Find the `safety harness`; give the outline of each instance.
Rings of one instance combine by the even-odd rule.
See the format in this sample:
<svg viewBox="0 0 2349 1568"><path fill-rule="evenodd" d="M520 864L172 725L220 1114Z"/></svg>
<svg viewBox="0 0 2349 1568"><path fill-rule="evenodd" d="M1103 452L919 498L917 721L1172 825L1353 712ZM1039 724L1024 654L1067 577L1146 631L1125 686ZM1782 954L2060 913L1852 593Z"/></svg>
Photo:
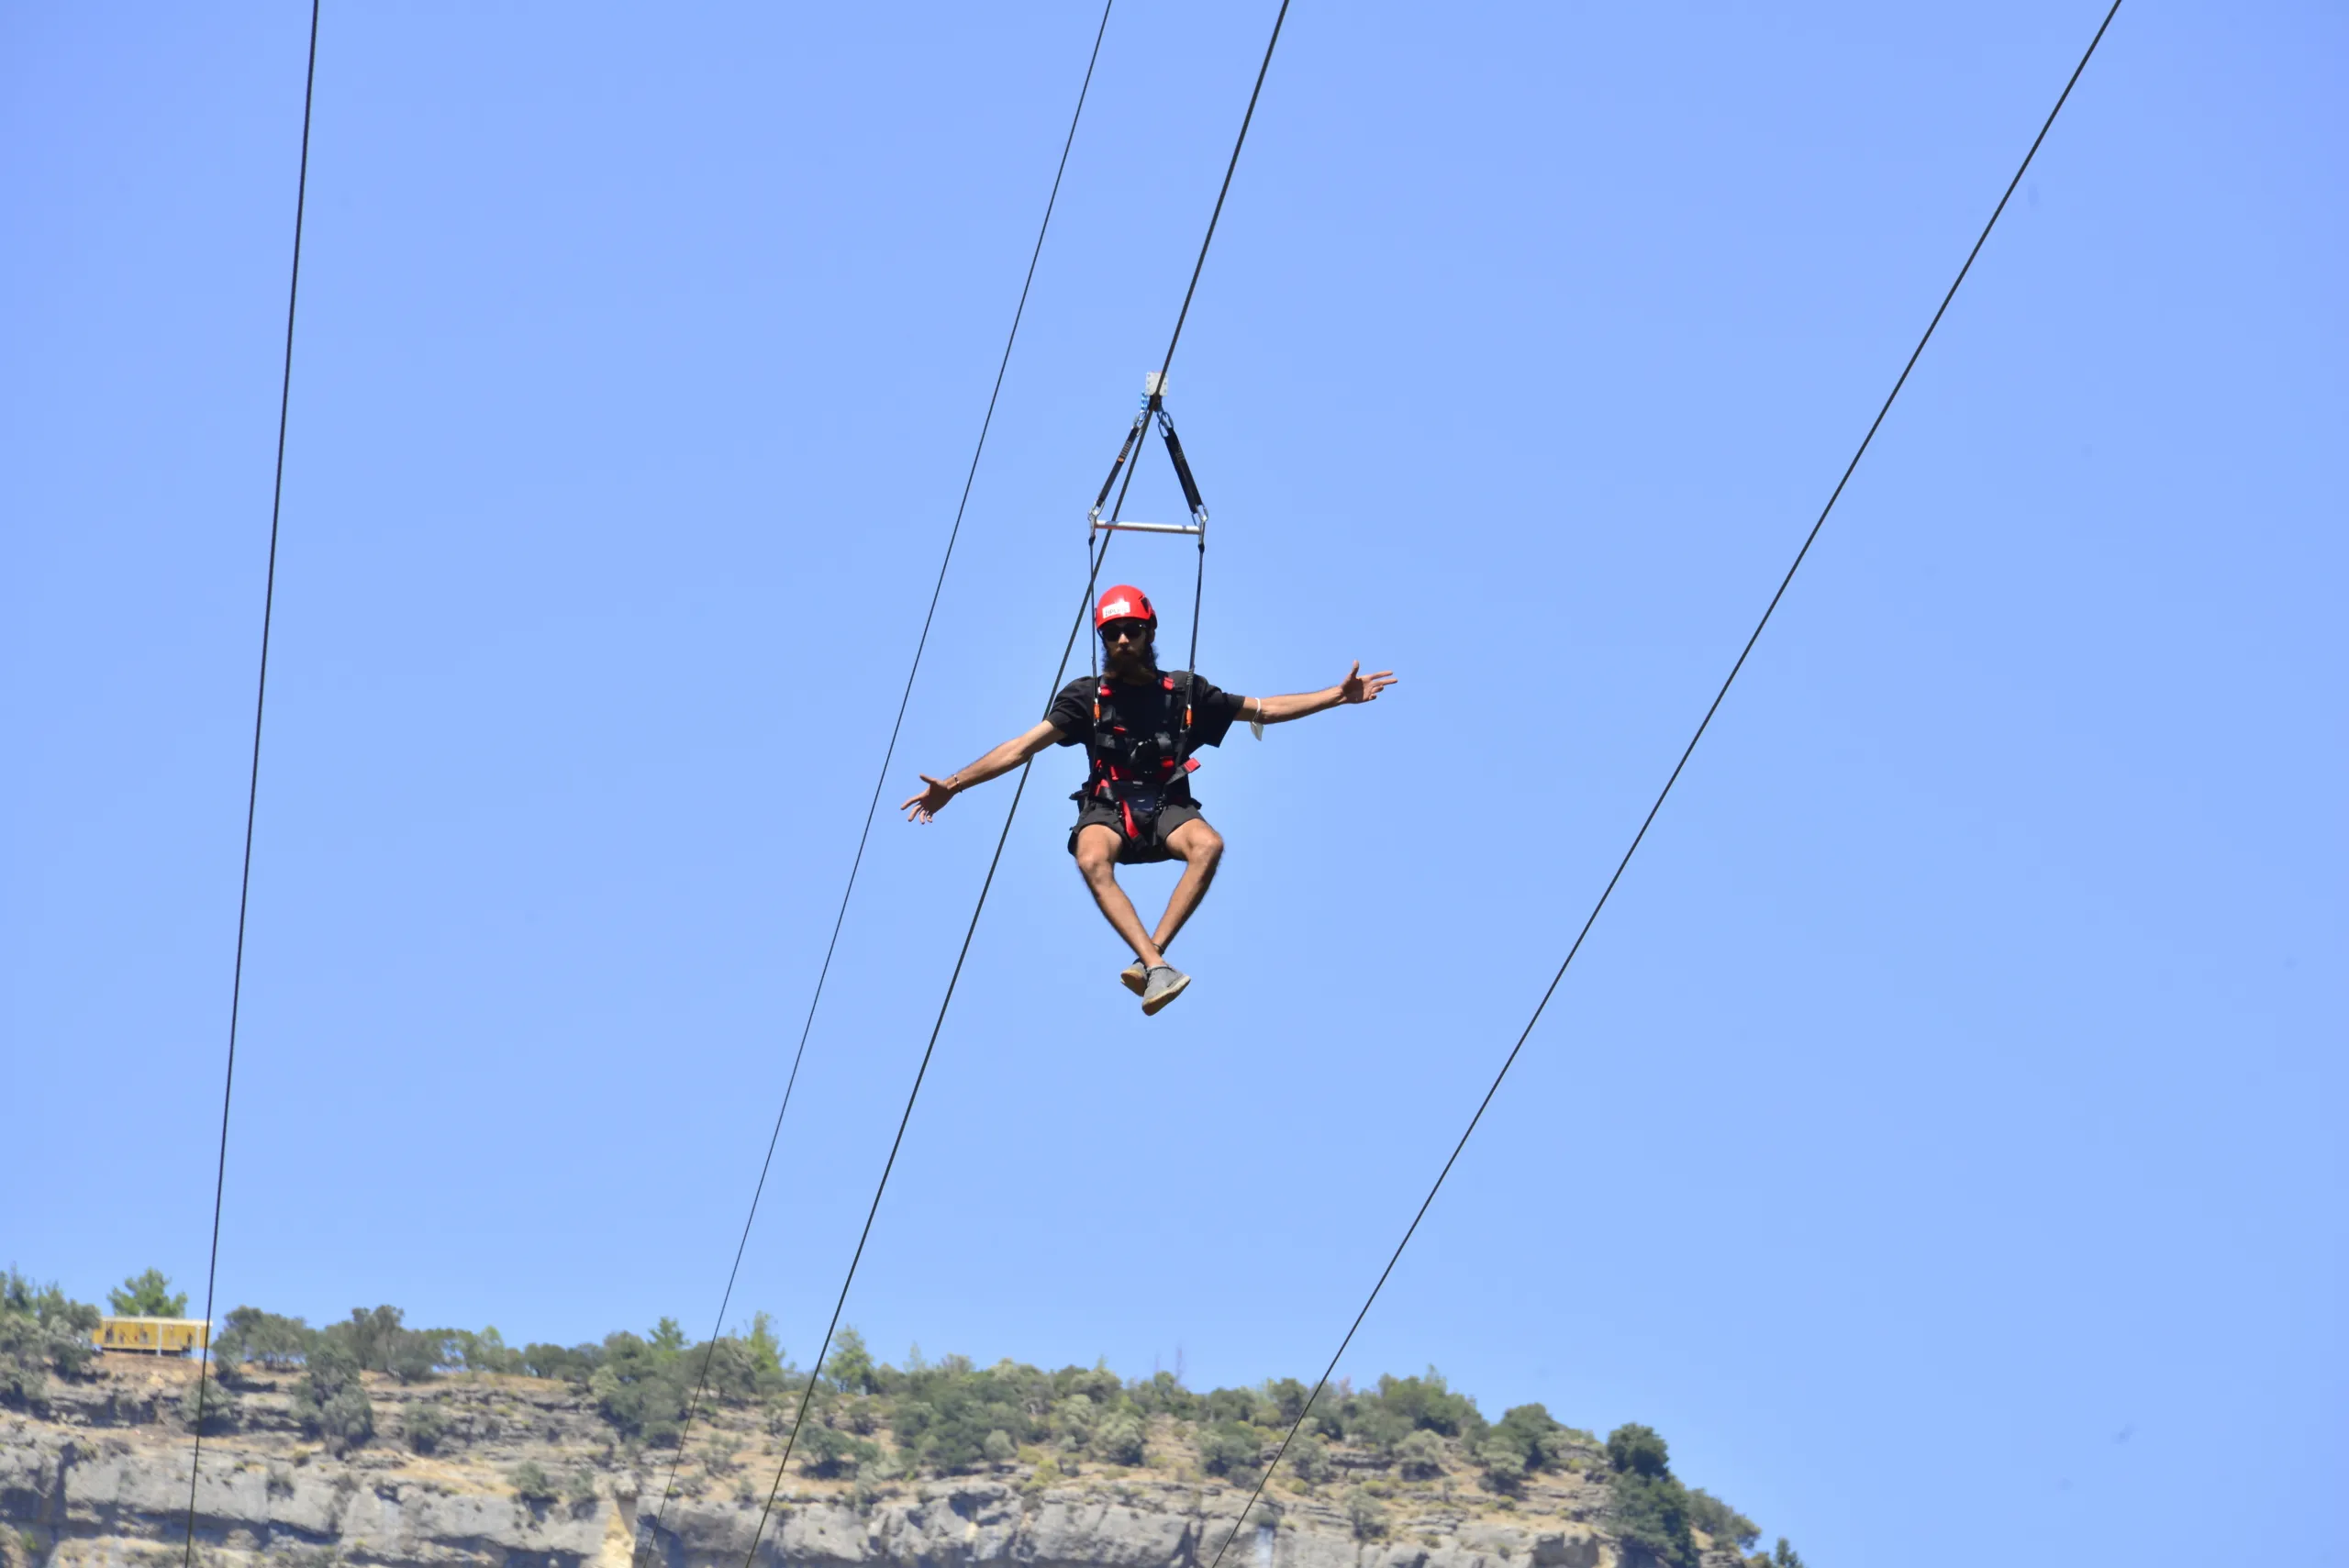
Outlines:
<svg viewBox="0 0 2349 1568"><path fill-rule="evenodd" d="M1154 715L1121 711L1116 703L1114 684L1105 675L1096 681L1088 752L1092 771L1087 784L1070 797L1078 801L1094 799L1117 806L1129 843L1145 842L1169 792L1200 763L1184 755L1193 725L1192 674L1180 676L1181 718L1179 726L1173 722L1179 677L1163 673L1158 685L1163 695Z"/></svg>

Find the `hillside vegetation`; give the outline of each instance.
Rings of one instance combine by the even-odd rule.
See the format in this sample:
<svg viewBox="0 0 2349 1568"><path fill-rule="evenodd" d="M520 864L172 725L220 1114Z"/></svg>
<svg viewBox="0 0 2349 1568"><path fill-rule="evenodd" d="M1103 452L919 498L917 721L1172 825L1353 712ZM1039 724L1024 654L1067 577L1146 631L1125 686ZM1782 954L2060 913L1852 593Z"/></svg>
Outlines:
<svg viewBox="0 0 2349 1568"><path fill-rule="evenodd" d="M792 1364L760 1313L740 1332L696 1344L668 1318L646 1334L619 1329L588 1344L507 1343L497 1329L410 1329L400 1308L381 1305L324 1327L247 1306L230 1312L215 1338L214 1378L186 1377L173 1418L214 1442L251 1423L290 1424L334 1456L378 1447L445 1459L498 1437L492 1390L519 1379L562 1386L590 1424L580 1458L520 1461L504 1473L515 1497L530 1506L594 1499L600 1471L651 1473L662 1494L755 1506L791 1471L868 1506L901 1484L956 1476L998 1476L1032 1496L1086 1481L1109 1487L1145 1481L1248 1491L1280 1453L1264 1496L1337 1509L1355 1538L1371 1542L1403 1532L1431 1507L1454 1518L1566 1511L1560 1499L1590 1496L1627 1562L1687 1568L1731 1560L1749 1568L1800 1568L1786 1540L1761 1553L1755 1524L1673 1473L1665 1440L1645 1426L1623 1425L1602 1439L1528 1403L1490 1418L1436 1372L1325 1388L1285 1454L1279 1445L1307 1409L1311 1385L1292 1377L1197 1393L1166 1372L1130 1381L1100 1365L1047 1370L1006 1360L983 1367L963 1355L879 1361L853 1329L845 1330L815 1376ZM53 1384L94 1376L87 1336L97 1312L11 1272L0 1278L0 1401L38 1413ZM128 1284L136 1300L159 1301L167 1283L152 1272Z"/></svg>

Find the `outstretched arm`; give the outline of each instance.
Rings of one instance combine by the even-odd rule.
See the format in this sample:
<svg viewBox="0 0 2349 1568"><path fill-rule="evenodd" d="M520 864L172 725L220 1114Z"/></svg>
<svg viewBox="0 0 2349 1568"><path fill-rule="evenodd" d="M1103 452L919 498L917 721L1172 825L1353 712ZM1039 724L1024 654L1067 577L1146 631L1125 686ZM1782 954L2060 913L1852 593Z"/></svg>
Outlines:
<svg viewBox="0 0 2349 1568"><path fill-rule="evenodd" d="M1023 734L995 747L972 763L942 779L919 774L927 787L901 803L910 820L927 823L957 794L967 788L1007 773L1063 738L1059 729L1050 722L1041 722Z"/></svg>
<svg viewBox="0 0 2349 1568"><path fill-rule="evenodd" d="M1390 671L1363 676L1355 661L1347 677L1337 684L1318 692L1245 698L1241 716L1265 724L1283 723L1339 706L1372 702L1397 679Z"/></svg>

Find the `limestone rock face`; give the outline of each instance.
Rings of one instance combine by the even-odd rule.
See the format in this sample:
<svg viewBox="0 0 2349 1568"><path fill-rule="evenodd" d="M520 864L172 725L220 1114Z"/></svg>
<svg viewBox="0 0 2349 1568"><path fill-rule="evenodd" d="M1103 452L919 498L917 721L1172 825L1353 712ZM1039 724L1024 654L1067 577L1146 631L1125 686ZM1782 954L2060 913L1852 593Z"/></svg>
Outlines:
<svg viewBox="0 0 2349 1568"><path fill-rule="evenodd" d="M1604 1487L1566 1476L1534 1507L1431 1495L1392 1508L1385 1529L1365 1540L1350 1524L1340 1487L1271 1489L1252 1523L1226 1544L1246 1492L1233 1485L1134 1470L1063 1478L1008 1464L995 1477L865 1485L786 1476L772 1515L763 1518L774 1446L756 1432L711 1443L671 1486L671 1454L629 1453L563 1385L487 1377L412 1389L370 1381L379 1436L342 1455L303 1437L285 1386L244 1392L232 1432L205 1437L194 1490L194 1535L202 1568L630 1568L639 1546L658 1568L1628 1568L1602 1527ZM0 1568L158 1568L180 1562L188 1524L194 1438L177 1415L193 1364L108 1362L96 1381L54 1388L46 1409L0 1416ZM427 1456L400 1445L406 1407L429 1397L451 1434ZM516 1496L515 1470L535 1464L562 1496L533 1503Z"/></svg>

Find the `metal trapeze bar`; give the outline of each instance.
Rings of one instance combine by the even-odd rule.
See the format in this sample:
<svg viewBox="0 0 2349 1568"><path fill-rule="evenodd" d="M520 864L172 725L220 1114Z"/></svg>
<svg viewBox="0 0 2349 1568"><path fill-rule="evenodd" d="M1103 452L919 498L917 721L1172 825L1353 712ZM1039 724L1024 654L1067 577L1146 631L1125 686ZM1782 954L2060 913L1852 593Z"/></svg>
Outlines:
<svg viewBox="0 0 2349 1568"><path fill-rule="evenodd" d="M1097 518L1090 524L1094 532L1123 531L1188 536L1202 536L1205 530L1204 523L1186 525L1127 521L1108 522Z"/></svg>

